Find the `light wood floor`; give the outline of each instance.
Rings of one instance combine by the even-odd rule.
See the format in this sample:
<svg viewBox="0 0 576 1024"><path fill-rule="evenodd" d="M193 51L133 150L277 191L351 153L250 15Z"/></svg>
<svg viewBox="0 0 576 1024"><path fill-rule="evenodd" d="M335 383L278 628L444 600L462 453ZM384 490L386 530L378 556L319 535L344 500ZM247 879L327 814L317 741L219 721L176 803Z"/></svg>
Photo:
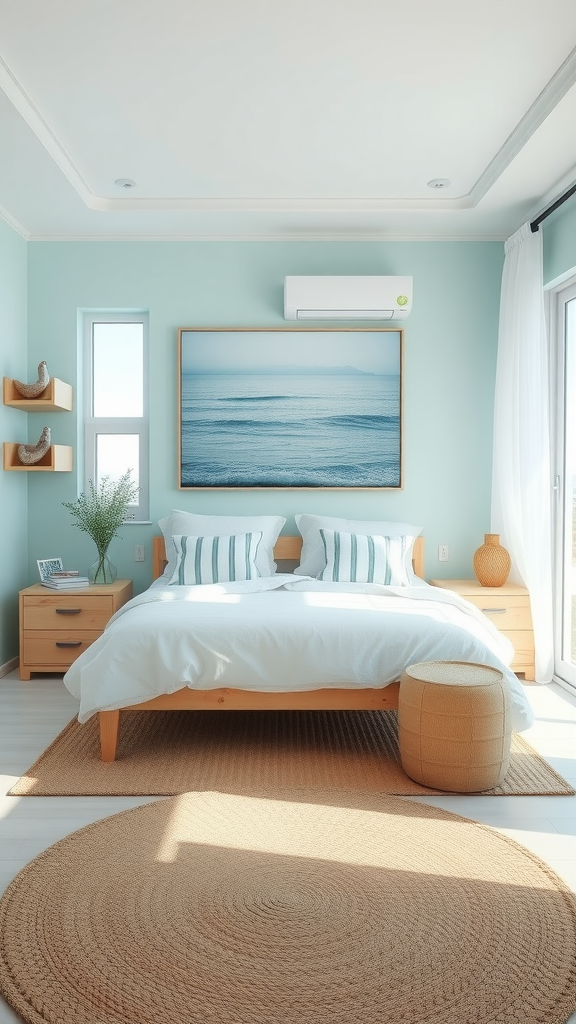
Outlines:
<svg viewBox="0 0 576 1024"><path fill-rule="evenodd" d="M122 810L138 806L158 798L126 797L37 797L17 798L4 795L77 711L77 702L64 688L61 676L35 677L29 682L21 682L15 671L0 679L0 845L0 892L24 865L53 843L83 826ZM444 796L416 798L421 801L445 808L498 829L530 849L552 866L576 892L576 797L512 797ZM536 722L524 735L555 768L576 787L576 699L557 685L543 686L527 685L527 693L535 712ZM0 1024L17 1024L20 1020L0 997ZM576 1012L568 1023L576 1024Z"/></svg>

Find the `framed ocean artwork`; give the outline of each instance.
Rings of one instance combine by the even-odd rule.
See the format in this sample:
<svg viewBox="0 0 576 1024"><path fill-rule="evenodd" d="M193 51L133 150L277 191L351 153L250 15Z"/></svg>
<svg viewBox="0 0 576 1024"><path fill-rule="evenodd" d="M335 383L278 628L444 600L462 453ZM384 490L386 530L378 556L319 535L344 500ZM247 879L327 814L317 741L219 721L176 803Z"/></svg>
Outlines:
<svg viewBox="0 0 576 1024"><path fill-rule="evenodd" d="M179 328L179 488L207 488L402 488L402 363L403 331L389 328L280 328L269 329L231 328Z"/></svg>

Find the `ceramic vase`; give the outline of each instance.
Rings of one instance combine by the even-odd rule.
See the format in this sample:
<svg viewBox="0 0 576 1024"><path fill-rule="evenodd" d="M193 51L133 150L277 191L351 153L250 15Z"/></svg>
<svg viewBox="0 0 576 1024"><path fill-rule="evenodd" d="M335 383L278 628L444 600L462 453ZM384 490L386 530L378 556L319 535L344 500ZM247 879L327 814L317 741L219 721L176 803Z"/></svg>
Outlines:
<svg viewBox="0 0 576 1024"><path fill-rule="evenodd" d="M91 584L99 585L112 583L116 580L117 574L117 569L108 559L106 551L99 552L98 557L89 568L88 575Z"/></svg>
<svg viewBox="0 0 576 1024"><path fill-rule="evenodd" d="M489 587L499 587L504 585L510 572L511 562L509 553L500 543L500 534L485 534L484 542L473 555L473 564L475 575L482 586Z"/></svg>

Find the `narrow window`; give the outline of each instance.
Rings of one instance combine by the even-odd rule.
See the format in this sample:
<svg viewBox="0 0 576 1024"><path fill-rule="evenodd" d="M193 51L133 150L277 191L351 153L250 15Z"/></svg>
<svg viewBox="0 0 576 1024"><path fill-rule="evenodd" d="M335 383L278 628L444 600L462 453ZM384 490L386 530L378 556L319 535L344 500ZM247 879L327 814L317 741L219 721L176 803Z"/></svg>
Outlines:
<svg viewBox="0 0 576 1024"><path fill-rule="evenodd" d="M556 429L556 472L553 490L556 498L554 525L556 541L555 578L555 675L570 687L576 687L576 280L557 290L552 306L552 361L555 372L555 400L552 407L556 415L551 427Z"/></svg>
<svg viewBox="0 0 576 1024"><path fill-rule="evenodd" d="M148 418L147 384L148 322L146 314L85 314L85 469L86 487L90 479L98 486L103 477L117 479L128 470L139 489L137 503L130 509L130 520L144 521L149 519Z"/></svg>

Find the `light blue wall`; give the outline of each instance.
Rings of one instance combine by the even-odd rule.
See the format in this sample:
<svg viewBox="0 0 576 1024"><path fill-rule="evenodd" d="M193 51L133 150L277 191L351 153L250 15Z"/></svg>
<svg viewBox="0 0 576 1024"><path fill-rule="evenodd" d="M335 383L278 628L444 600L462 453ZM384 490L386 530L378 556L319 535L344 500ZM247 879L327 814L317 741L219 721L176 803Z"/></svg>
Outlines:
<svg viewBox="0 0 576 1024"><path fill-rule="evenodd" d="M404 519L423 525L427 540L427 576L459 577L472 575L472 556L490 527L490 503L493 389L503 248L501 243L447 242L333 243L299 242L257 243L126 242L36 243L28 245L29 287L29 369L32 374L41 358L47 359L51 374L75 384L75 412L56 414L45 420L52 427L54 443L72 444L78 456L81 408L77 329L78 309L149 309L151 342L151 485L153 526L131 525L122 528L123 540L114 540L110 553L122 576L134 578L137 591L150 583L150 540L158 530L156 520L174 506L202 512L279 513L289 517L285 532L294 531L293 514L305 511L362 518ZM295 490L179 491L177 485L177 328L181 326L288 326L283 317L283 281L286 274L411 274L414 279L414 311L404 325L404 487L402 491L301 491ZM67 564L86 569L94 555L91 539L74 528L62 502L76 498L77 473L71 474L29 474L29 578L35 579L35 558L61 555ZM133 561L134 544L145 543L147 560L142 566ZM437 544L449 544L450 562L437 563Z"/></svg>
<svg viewBox="0 0 576 1024"><path fill-rule="evenodd" d="M2 471L0 478L0 535L2 539L2 569L0 573L0 667L16 656L18 648L18 592L28 581L27 516L27 473ZM26 241L0 218L0 349L2 356L2 376L25 378L27 368L26 339ZM26 429L27 415L21 411L6 407L2 404L0 408L0 434L2 441L27 441Z"/></svg>
<svg viewBox="0 0 576 1024"><path fill-rule="evenodd" d="M545 285L570 272L576 273L576 196L574 196L542 223L541 229L543 233L543 276Z"/></svg>

